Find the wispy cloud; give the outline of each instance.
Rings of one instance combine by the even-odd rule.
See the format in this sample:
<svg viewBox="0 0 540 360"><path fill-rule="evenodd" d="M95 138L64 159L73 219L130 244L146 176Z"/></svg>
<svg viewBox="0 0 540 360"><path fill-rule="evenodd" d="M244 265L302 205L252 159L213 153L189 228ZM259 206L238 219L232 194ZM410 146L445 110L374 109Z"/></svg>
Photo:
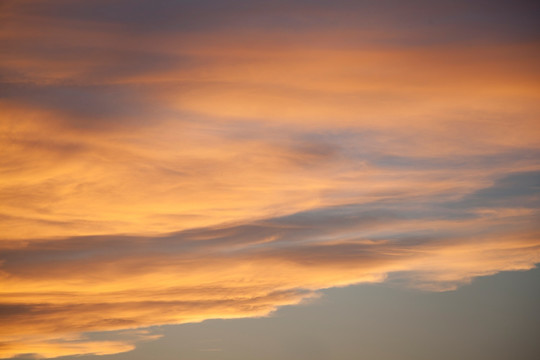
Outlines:
<svg viewBox="0 0 540 360"><path fill-rule="evenodd" d="M416 2L407 6L391 1L386 5L342 2L339 8L324 2L233 2L227 7L214 2L38 1L4 1L0 39L4 50L0 56L1 89L0 108L0 255L2 358L31 353L51 357L73 354L107 354L131 350L137 341L153 338L154 334L124 330L218 318L265 316L281 305L298 304L321 289L365 282L398 281L426 289L447 290L482 276L502 271L532 269L540 260L538 217L540 156L538 42L530 4L499 1L488 9L473 2ZM91 334L102 331L116 332L104 341Z"/></svg>
<svg viewBox="0 0 540 360"><path fill-rule="evenodd" d="M7 242L2 253L2 295L4 324L3 331L10 345L5 355L15 354L11 348L19 349L28 346L28 338L49 342L66 335L81 332L118 330L163 324L199 321L211 318L229 318L266 315L280 305L295 304L315 294L318 289L367 282L380 282L388 276L406 278L410 285L433 290L447 290L472 279L505 270L523 270L532 268L540 259L539 229L537 225L538 173L520 173L502 180L490 188L478 191L459 200L442 202L392 201L382 200L367 204L320 208L282 217L261 220L242 225L192 229L160 237L106 236L34 240L25 243ZM514 202L524 196L526 200L517 209ZM507 199L493 207L493 198ZM498 196L484 198L493 191ZM95 341L83 346L93 347Z"/></svg>

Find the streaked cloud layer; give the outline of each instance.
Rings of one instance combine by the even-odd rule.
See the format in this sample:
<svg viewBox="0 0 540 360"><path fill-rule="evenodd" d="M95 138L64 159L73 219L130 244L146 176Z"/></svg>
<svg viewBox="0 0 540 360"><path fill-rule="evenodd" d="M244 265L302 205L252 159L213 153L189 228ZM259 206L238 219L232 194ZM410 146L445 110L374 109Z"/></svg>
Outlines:
<svg viewBox="0 0 540 360"><path fill-rule="evenodd" d="M527 270L540 261L539 215L540 189L540 85L538 33L534 12L539 8L530 2L443 1L439 2L286 2L60 1L3 1L0 32L1 51L0 157L0 311L2 319L0 358L32 353L47 357L75 354L110 354L131 350L137 343L160 335L144 328L156 325L266 315L281 305L296 304L317 295L317 290L366 282L397 281L429 290L450 290L474 278L508 270ZM109 340L93 339L91 332L111 331Z"/></svg>

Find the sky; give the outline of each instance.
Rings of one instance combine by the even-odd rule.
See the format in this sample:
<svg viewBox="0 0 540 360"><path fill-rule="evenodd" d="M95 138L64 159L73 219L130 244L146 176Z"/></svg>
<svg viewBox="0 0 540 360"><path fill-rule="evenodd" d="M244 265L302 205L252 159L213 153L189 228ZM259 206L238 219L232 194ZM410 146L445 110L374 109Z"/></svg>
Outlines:
<svg viewBox="0 0 540 360"><path fill-rule="evenodd" d="M0 8L0 358L31 359L48 358L101 360L140 359L337 359L537 359L540 352L532 336L538 333L540 293L540 112L540 5L531 1L404 1L118 0L2 0Z"/></svg>

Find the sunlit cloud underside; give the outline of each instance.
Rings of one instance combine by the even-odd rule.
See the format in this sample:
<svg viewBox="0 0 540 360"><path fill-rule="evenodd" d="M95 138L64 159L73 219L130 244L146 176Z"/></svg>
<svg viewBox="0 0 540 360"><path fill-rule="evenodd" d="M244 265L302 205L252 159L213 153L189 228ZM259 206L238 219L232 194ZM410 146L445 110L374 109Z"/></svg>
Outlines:
<svg viewBox="0 0 540 360"><path fill-rule="evenodd" d="M487 11L481 31L463 12L480 12L474 3L430 5L426 11L441 23L429 22L414 9L392 1L391 11L342 2L340 6L301 2L232 2L228 8L206 0L199 3L103 1L7 1L1 4L0 101L0 358L31 354L46 357L80 354L111 354L132 350L136 343L160 337L150 326L202 321L206 319L266 316L280 306L296 304L318 296L318 290L361 283L388 282L433 291L451 290L474 279L502 271L531 269L540 261L539 210L540 200L540 86L538 38L530 36L525 9L501 1ZM94 340L89 333L111 331L109 340Z"/></svg>

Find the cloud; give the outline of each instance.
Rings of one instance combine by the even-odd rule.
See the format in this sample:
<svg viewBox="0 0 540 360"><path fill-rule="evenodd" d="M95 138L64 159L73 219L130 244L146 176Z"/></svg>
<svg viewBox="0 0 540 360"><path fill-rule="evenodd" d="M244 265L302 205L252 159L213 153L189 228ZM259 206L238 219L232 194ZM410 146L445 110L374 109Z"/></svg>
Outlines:
<svg viewBox="0 0 540 360"><path fill-rule="evenodd" d="M106 355L129 351L135 348L134 341L144 341L158 339L160 335L154 335L142 329L137 331L126 331L116 332L113 336L116 340L97 340L75 334L66 334L61 338L56 338L53 336L30 336L18 339L17 343L2 343L1 352L2 356L9 357L16 357L26 359L38 359L55 357L76 354L85 355L89 354L96 355ZM21 353L21 349L24 349L25 353Z"/></svg>
<svg viewBox="0 0 540 360"><path fill-rule="evenodd" d="M532 2L498 1L486 8L481 2L348 2L257 2L233 1L227 7L212 1L24 1L3 1L0 64L0 265L2 334L0 357L24 355L52 357L73 354L109 354L133 349L135 343L156 335L133 330L161 324L193 322L214 318L266 316L279 306L300 303L324 288L368 282L392 281L431 290L447 290L497 271L530 269L540 261L538 233L539 78L536 27ZM110 332L103 339L96 332Z"/></svg>
<svg viewBox="0 0 540 360"><path fill-rule="evenodd" d="M451 207L452 201L418 204L413 201L376 201L372 203L321 208L281 217L262 219L249 224L192 229L157 237L125 236L100 236L57 239L34 239L26 244L6 243L2 253L2 314L7 347L2 356L7 357L16 353L16 349L40 349L46 356L103 351L128 351L115 342L100 348L100 343L90 341L75 345L58 343L41 348L41 338L61 338L70 334L140 328L163 324L194 322L212 318L231 318L267 315L279 306L295 304L315 295L318 289L368 282L403 279L411 286L432 290L449 290L474 278L506 270L527 270L540 261L540 244L536 210L518 213L477 213L489 203L491 209L514 208L515 197L506 196L506 203L494 207L488 202L465 203L457 209ZM487 193L500 186L521 188L522 179L537 179L537 173L509 175L478 194ZM538 196L538 189L533 188L531 196Z"/></svg>

